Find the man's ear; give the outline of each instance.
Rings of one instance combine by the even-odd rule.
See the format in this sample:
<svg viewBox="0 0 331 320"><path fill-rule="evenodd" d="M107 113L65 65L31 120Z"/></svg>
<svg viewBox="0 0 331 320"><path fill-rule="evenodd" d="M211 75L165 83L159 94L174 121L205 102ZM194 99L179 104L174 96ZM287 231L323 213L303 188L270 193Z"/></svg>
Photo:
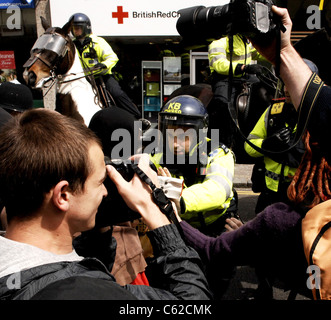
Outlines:
<svg viewBox="0 0 331 320"><path fill-rule="evenodd" d="M68 181L62 180L55 186L53 190L53 194L52 199L55 206L62 211L67 211L69 208L69 193L68 189L69 185Z"/></svg>

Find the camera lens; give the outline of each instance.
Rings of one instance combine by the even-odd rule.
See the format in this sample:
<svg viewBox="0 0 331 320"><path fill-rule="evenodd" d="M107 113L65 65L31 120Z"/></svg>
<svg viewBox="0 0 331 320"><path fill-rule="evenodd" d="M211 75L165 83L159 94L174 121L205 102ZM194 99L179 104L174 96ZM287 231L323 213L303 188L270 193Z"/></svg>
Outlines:
<svg viewBox="0 0 331 320"><path fill-rule="evenodd" d="M197 6L179 10L180 17L177 21L176 27L178 32L183 38L184 42L190 43L205 44L205 42L225 36L227 31L227 26L231 21L231 16L229 13L229 4L222 6L207 7L201 6Z"/></svg>

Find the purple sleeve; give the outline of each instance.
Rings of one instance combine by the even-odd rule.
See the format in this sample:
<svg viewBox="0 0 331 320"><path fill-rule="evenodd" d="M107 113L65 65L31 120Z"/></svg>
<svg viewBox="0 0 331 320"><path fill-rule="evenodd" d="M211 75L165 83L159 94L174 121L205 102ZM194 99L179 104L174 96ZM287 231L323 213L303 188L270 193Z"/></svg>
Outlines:
<svg viewBox="0 0 331 320"><path fill-rule="evenodd" d="M250 265L255 264L262 259L268 259L269 255L271 259L278 254L283 255L292 254L292 245L294 251L298 245L301 246L301 215L286 204L282 203L277 203L268 207L254 218L235 231L226 232L215 238L210 237L203 234L196 229L192 227L186 222L180 222L184 233L186 243L197 251L205 263L210 264L224 264L225 260L228 264L237 265Z"/></svg>

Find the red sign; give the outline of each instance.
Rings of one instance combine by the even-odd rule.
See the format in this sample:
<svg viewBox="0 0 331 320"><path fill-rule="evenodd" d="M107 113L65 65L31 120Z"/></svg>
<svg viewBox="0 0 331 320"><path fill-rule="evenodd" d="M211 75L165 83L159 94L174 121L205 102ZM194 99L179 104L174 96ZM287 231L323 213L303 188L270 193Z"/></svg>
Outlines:
<svg viewBox="0 0 331 320"><path fill-rule="evenodd" d="M0 69L16 69L15 60L14 51L0 51Z"/></svg>
<svg viewBox="0 0 331 320"><path fill-rule="evenodd" d="M118 20L118 24L123 24L124 20L124 18L128 18L129 17L128 12L124 12L122 6L117 6L117 12L112 12L112 18L117 18Z"/></svg>

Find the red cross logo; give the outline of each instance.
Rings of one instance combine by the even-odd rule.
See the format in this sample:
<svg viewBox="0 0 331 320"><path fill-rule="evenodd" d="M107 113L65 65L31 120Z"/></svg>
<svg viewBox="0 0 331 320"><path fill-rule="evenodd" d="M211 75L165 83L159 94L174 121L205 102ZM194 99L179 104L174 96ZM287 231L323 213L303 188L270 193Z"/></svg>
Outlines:
<svg viewBox="0 0 331 320"><path fill-rule="evenodd" d="M117 6L117 12L112 12L112 18L117 18L118 20L118 24L123 24L124 19L122 18L127 18L129 17L128 12L123 12L123 7L121 6Z"/></svg>

